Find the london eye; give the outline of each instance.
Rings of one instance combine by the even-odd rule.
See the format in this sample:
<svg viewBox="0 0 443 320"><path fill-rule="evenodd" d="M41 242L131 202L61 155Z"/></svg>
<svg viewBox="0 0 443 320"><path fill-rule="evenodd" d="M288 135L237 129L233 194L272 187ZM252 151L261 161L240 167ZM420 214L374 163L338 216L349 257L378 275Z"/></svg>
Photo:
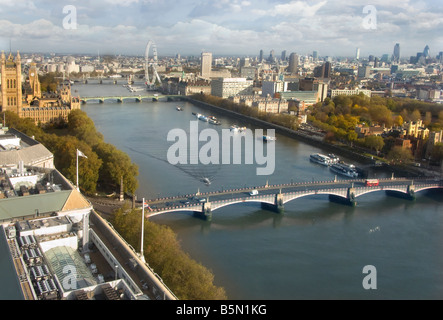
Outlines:
<svg viewBox="0 0 443 320"><path fill-rule="evenodd" d="M146 47L145 54L145 77L146 85L152 87L153 87L157 79L160 84L161 80L157 72L157 64L158 60L157 53L157 48L155 43L153 40L149 40ZM152 58L150 58L149 54L152 47Z"/></svg>

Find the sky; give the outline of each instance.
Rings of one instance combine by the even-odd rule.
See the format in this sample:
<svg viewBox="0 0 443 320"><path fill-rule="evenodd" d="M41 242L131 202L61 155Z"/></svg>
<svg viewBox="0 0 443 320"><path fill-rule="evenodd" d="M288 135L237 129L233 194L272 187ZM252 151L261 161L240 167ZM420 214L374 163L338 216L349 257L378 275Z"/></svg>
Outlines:
<svg viewBox="0 0 443 320"><path fill-rule="evenodd" d="M429 45L432 56L436 56L443 48L443 0L376 0L366 1L324 0L296 1L278 0L72 0L0 0L0 50L28 52L81 53L89 54L134 55L144 56L148 40L154 41L159 55L198 55L205 50L216 55L242 55L256 57L262 48L266 58L272 49L278 57L283 50L300 54L311 54L315 50L321 56L340 56L351 57L355 55L356 47L360 48L360 56L392 54L395 43L400 43L402 57L409 58Z"/></svg>

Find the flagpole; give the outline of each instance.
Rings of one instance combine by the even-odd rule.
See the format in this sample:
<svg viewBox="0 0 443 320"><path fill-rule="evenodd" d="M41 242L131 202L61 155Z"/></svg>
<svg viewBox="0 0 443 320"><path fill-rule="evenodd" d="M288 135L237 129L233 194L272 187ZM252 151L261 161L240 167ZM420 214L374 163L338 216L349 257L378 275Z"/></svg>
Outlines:
<svg viewBox="0 0 443 320"><path fill-rule="evenodd" d="M76 185L78 192L79 190L79 184L78 179L79 181L78 174L78 148L76 151Z"/></svg>
<svg viewBox="0 0 443 320"><path fill-rule="evenodd" d="M143 198L142 201L142 218L141 241L141 249L140 253L141 259L144 263L145 261L145 260L144 256L143 251L144 227L144 212L145 202L145 198Z"/></svg>

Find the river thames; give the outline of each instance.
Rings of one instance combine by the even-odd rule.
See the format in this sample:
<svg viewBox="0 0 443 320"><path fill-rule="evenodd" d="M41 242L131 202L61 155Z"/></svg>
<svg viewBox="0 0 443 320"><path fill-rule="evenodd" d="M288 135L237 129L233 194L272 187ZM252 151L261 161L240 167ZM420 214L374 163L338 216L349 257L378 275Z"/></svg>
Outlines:
<svg viewBox="0 0 443 320"><path fill-rule="evenodd" d="M154 222L171 227L176 233L185 252L211 270L215 276L214 284L224 287L229 299L275 299L282 300L307 299L443 299L443 198L440 192L420 192L415 202L389 197L380 191L357 198L357 207L351 207L329 202L327 196L310 196L285 204L284 215L262 210L259 205L237 204L214 211L210 222L193 217L190 213L170 213L151 218ZM192 112L216 116L223 125L216 126L200 121L198 129L213 128L219 132L233 125L245 126L251 129L263 129L246 122L183 102L123 102L104 101L105 103L89 103L81 107L93 120L98 131L104 135L104 139L129 155L139 167L139 187L136 193L138 198L152 198L231 188L250 187L259 185L309 181L333 180L335 176L329 169L309 161L309 154L323 151L313 146L278 134L275 142L275 171L269 176L256 175L256 164L186 165L173 166L167 160L167 150L174 143L166 139L171 129L182 129L189 133L190 122L196 120ZM86 96L147 94L145 92L130 93L121 85L77 84L72 87L74 95ZM367 274L362 271L367 265L375 267L376 289L365 289L362 284ZM370 178L389 177L390 172L369 171ZM201 181L203 177L209 177L212 182L208 187ZM182 112L175 110L178 105L184 107Z"/></svg>

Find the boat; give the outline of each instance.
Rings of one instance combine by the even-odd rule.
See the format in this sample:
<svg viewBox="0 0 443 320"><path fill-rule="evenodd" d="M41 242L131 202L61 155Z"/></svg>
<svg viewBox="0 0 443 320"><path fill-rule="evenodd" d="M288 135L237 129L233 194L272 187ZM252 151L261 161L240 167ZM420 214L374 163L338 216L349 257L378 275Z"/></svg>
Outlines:
<svg viewBox="0 0 443 320"><path fill-rule="evenodd" d="M206 185L210 185L211 184L211 180L210 182L209 178L204 177L202 180L202 183L203 181Z"/></svg>
<svg viewBox="0 0 443 320"><path fill-rule="evenodd" d="M312 154L310 155L310 159L311 161L322 165L327 166L331 165L331 159L327 156L322 154L316 153L318 154Z"/></svg>
<svg viewBox="0 0 443 320"><path fill-rule="evenodd" d="M347 164L343 162L339 162L341 163L336 163L330 166L330 170L338 174L352 178L354 178L358 177L358 174L354 165L350 164Z"/></svg>
<svg viewBox="0 0 443 320"><path fill-rule="evenodd" d="M205 116L201 114L197 114L197 118L202 121L208 122L208 118Z"/></svg>
<svg viewBox="0 0 443 320"><path fill-rule="evenodd" d="M177 106L176 109L178 111L183 111L183 108L179 106Z"/></svg>
<svg viewBox="0 0 443 320"><path fill-rule="evenodd" d="M270 141L275 141L276 139L276 137L274 137L263 135L263 139L265 142Z"/></svg>
<svg viewBox="0 0 443 320"><path fill-rule="evenodd" d="M230 127L230 130L236 132L238 132L239 129L238 126L234 125Z"/></svg>
<svg viewBox="0 0 443 320"><path fill-rule="evenodd" d="M332 154L328 154L328 156L331 160L332 164L333 162L334 164L339 162L340 161L339 157L334 154L330 153Z"/></svg>
<svg viewBox="0 0 443 320"><path fill-rule="evenodd" d="M208 118L208 122L215 125L221 125L221 122L217 120L218 119L214 116L209 116Z"/></svg>

